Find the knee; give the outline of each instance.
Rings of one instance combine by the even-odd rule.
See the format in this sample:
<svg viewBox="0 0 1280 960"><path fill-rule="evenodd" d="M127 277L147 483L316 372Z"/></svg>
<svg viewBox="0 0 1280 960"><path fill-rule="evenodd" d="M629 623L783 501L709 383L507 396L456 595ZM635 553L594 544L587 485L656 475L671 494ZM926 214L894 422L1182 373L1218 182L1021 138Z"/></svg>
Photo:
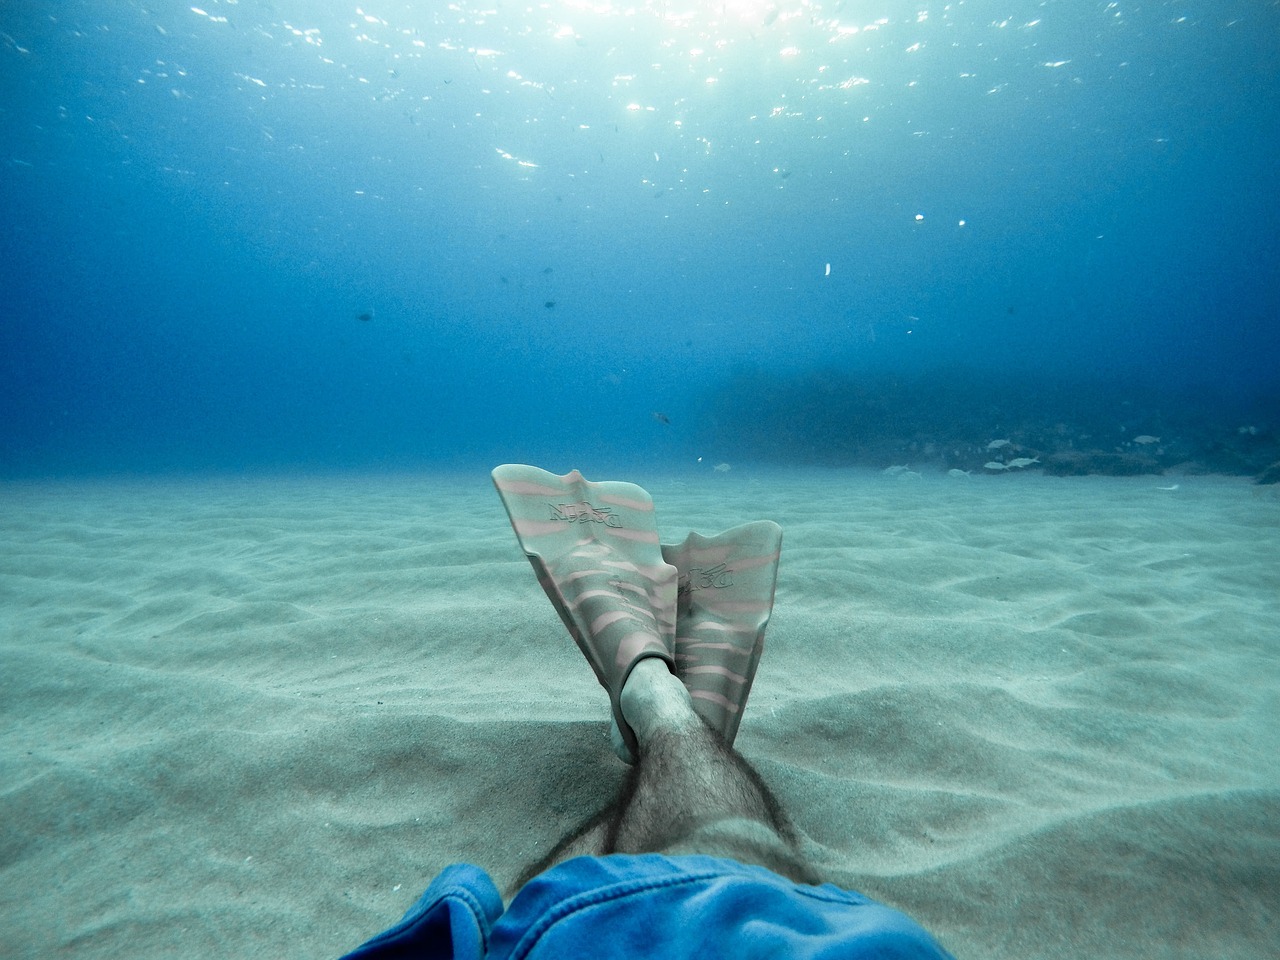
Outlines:
<svg viewBox="0 0 1280 960"><path fill-rule="evenodd" d="M813 869L803 858L793 844L768 825L760 821L742 818L723 818L697 825L676 841L657 851L669 856L698 855L726 858L747 864L761 866L798 883L817 884L822 882Z"/></svg>

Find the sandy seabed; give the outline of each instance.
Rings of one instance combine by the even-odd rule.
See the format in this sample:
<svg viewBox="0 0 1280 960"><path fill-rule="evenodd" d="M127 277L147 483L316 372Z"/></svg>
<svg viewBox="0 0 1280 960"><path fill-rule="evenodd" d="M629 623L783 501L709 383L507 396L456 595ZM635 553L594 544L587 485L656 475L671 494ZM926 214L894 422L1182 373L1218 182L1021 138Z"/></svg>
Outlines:
<svg viewBox="0 0 1280 960"><path fill-rule="evenodd" d="M458 860L482 864L502 887L574 824L607 802L626 772L607 747L607 699L538 587L485 472L467 476L309 477L0 484L0 954L7 958L212 956L310 958L337 955L395 921L441 868ZM761 771L796 820L811 858L830 879L905 909L961 958L1263 958L1280 944L1280 494L1229 478L892 477L860 472L758 472L742 469L681 479L629 475L652 491L665 540L771 517L786 530L774 620L737 746Z"/></svg>

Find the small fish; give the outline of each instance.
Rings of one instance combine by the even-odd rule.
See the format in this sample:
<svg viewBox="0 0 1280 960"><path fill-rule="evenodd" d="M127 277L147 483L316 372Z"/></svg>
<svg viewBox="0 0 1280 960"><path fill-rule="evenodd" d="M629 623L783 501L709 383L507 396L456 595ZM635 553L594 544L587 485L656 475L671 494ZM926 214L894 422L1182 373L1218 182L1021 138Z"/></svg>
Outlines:
<svg viewBox="0 0 1280 960"><path fill-rule="evenodd" d="M1021 457L1009 460L1006 467L1021 469L1036 463L1040 462L1038 458L1029 458Z"/></svg>
<svg viewBox="0 0 1280 960"><path fill-rule="evenodd" d="M728 472L732 469L730 464L726 463L721 463L716 465L713 469L717 472Z"/></svg>
<svg viewBox="0 0 1280 960"><path fill-rule="evenodd" d="M998 461L991 461L984 464L984 469L995 470L1008 470L1008 465Z"/></svg>
<svg viewBox="0 0 1280 960"><path fill-rule="evenodd" d="M948 476L955 478L971 478L971 471L966 471L956 468L948 469Z"/></svg>
<svg viewBox="0 0 1280 960"><path fill-rule="evenodd" d="M357 315L357 319L362 322L369 322L373 320L375 316L375 313L373 309L369 309Z"/></svg>
<svg viewBox="0 0 1280 960"><path fill-rule="evenodd" d="M549 309L553 309L556 305L556 301L552 300L544 301L544 308Z"/></svg>
<svg viewBox="0 0 1280 960"><path fill-rule="evenodd" d="M1007 439L997 439L991 441L986 448L989 451L998 449L1010 445L1011 440Z"/></svg>
<svg viewBox="0 0 1280 960"><path fill-rule="evenodd" d="M664 413L658 411L654 411L651 416L658 422L664 425L670 425L670 418Z"/></svg>
<svg viewBox="0 0 1280 960"><path fill-rule="evenodd" d="M1134 443L1145 445L1159 442L1161 438L1144 434L1133 438Z"/></svg>

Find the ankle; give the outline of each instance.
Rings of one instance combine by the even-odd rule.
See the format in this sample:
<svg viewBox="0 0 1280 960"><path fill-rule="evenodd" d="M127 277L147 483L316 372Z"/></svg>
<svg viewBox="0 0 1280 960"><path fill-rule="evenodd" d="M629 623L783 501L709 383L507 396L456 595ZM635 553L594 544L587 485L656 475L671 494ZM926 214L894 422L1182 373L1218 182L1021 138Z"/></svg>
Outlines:
<svg viewBox="0 0 1280 960"><path fill-rule="evenodd" d="M635 664L619 696L619 704L624 717L642 747L654 736L663 731L680 729L690 724L699 722L688 693L678 678L673 675L665 662L658 657L648 657Z"/></svg>

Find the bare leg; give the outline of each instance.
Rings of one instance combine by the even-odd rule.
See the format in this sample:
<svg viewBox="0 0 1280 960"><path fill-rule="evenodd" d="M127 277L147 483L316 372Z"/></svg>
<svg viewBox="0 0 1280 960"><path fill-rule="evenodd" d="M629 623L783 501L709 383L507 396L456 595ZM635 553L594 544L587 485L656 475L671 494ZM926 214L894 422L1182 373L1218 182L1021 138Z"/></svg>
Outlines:
<svg viewBox="0 0 1280 960"><path fill-rule="evenodd" d="M798 852L795 830L758 773L698 716L682 683L659 660L649 659L637 664L622 692L621 705L625 717L635 732L640 746L639 762L633 770L606 841L608 851L621 853L662 852L686 854L704 853L758 864L802 882L817 882Z"/></svg>
<svg viewBox="0 0 1280 960"><path fill-rule="evenodd" d="M756 771L699 718L683 685L660 659L648 658L635 665L620 696L620 708L639 741L639 758L617 802L566 837L544 861L526 871L523 881L555 863L583 854L662 852L672 854L708 854L760 865L801 882L819 882L798 852L794 830Z"/></svg>

